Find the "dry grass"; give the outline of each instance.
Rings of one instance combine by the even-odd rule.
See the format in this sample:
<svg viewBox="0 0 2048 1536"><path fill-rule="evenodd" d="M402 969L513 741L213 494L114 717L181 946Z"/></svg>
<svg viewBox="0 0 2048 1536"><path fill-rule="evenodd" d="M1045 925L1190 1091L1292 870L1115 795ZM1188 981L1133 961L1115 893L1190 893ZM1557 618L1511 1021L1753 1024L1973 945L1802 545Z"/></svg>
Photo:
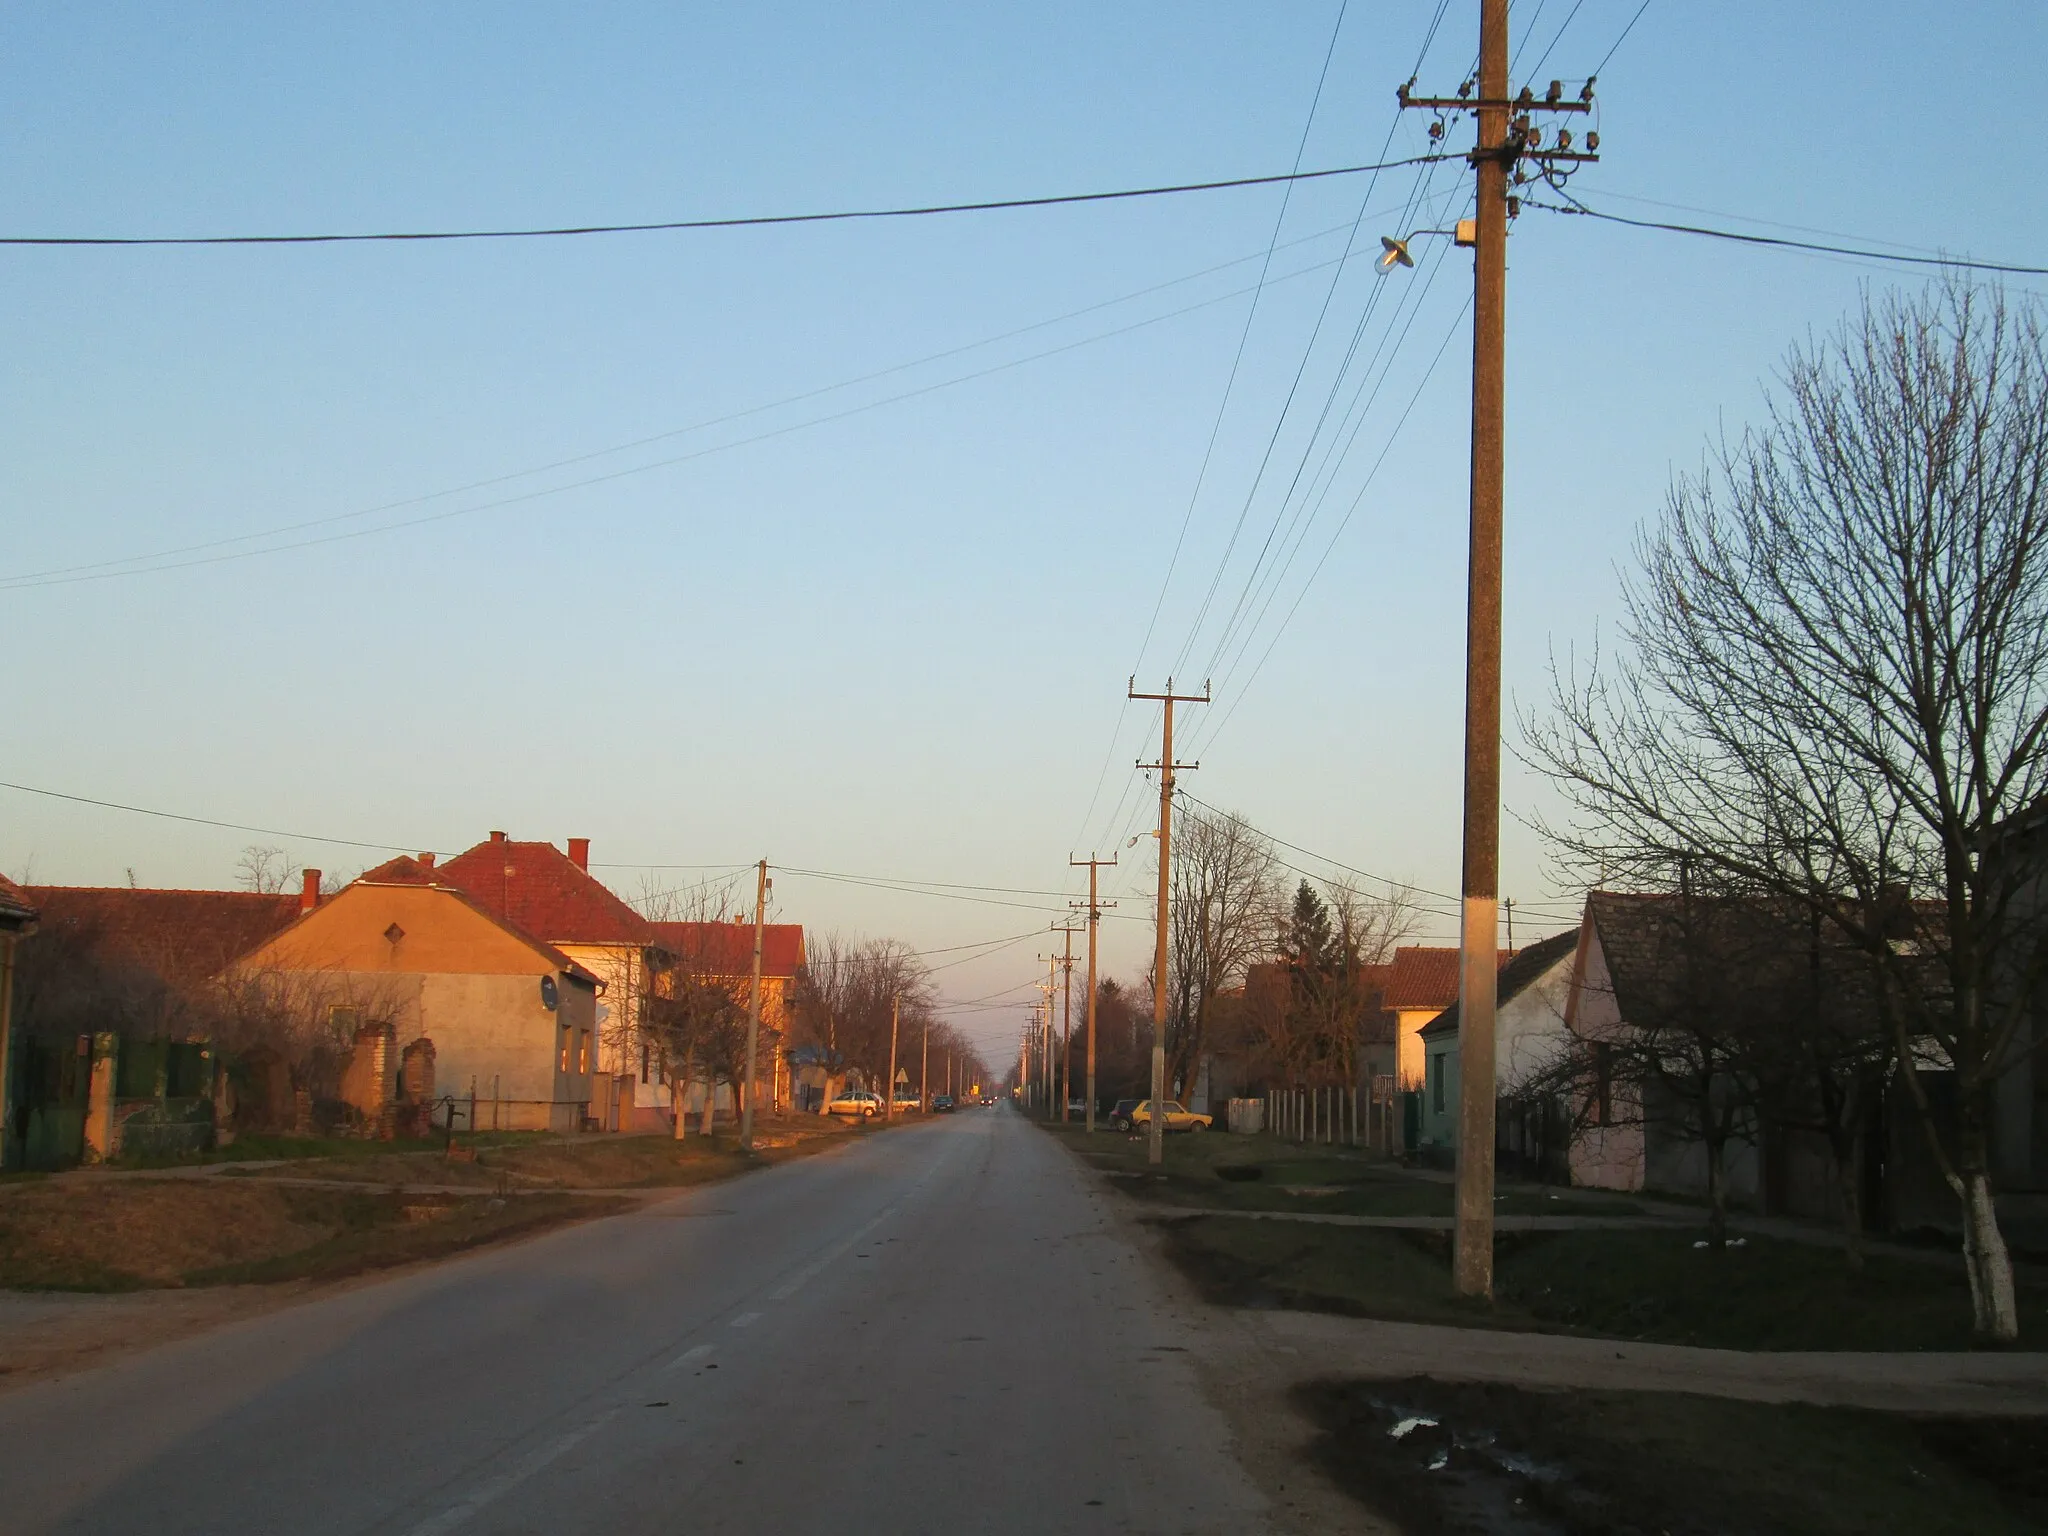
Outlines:
<svg viewBox="0 0 2048 1536"><path fill-rule="evenodd" d="M638 1189L685 1186L722 1179L752 1168L819 1151L872 1131L810 1115L757 1121L754 1154L740 1153L734 1132L725 1128L709 1139L694 1134L679 1141L660 1134L587 1135L535 1138L477 1148L473 1160L450 1160L438 1150L352 1150L346 1155L291 1159L286 1166L228 1171L247 1179L283 1177L341 1181L384 1187L437 1186L496 1191Z"/></svg>
<svg viewBox="0 0 2048 1536"><path fill-rule="evenodd" d="M501 1201L484 1196L435 1202L377 1192L188 1179L122 1179L97 1181L51 1180L0 1191L0 1288L110 1291L339 1276L432 1257L609 1210L611 1203L554 1194Z"/></svg>

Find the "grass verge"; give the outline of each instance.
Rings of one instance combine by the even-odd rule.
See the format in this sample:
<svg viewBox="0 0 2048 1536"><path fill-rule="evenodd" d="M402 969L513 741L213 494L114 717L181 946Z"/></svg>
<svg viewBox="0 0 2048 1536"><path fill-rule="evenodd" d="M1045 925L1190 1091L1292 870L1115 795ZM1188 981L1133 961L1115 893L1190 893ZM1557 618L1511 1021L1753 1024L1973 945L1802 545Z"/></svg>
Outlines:
<svg viewBox="0 0 2048 1536"><path fill-rule="evenodd" d="M1167 1222L1167 1252L1211 1301L1225 1305L1315 1310L1400 1321L1552 1332L1743 1350L1918 1350L1971 1348L1968 1288L1960 1267L1871 1254L1861 1274L1850 1273L1837 1250L1751 1236L1744 1247L1717 1252L1692 1247L1699 1234L1689 1230L1593 1230L1500 1234L1496 1240L1496 1303L1490 1307L1461 1300L1450 1293L1448 1234L1246 1220L1217 1215ZM2039 1340L2048 1329L2048 1296L2039 1282L2021 1281L2021 1338Z"/></svg>
<svg viewBox="0 0 2048 1536"><path fill-rule="evenodd" d="M1157 1169L1148 1164L1145 1137L1099 1129L1092 1137L1077 1126L1042 1126L1089 1165L1108 1176L1120 1190L1147 1203L1228 1211L1269 1211L1378 1216L1451 1216L1454 1190L1447 1182L1412 1177L1379 1157L1357 1149L1297 1144L1266 1135L1247 1136L1216 1132L1174 1135L1165 1139L1165 1162ZM1526 1186L1505 1190L1495 1207L1503 1215L1633 1215L1640 1209L1625 1200Z"/></svg>
<svg viewBox="0 0 2048 1536"><path fill-rule="evenodd" d="M10 1189L0 1200L0 1289L113 1291L302 1279L332 1279L448 1254L615 1210L616 1201L564 1194L424 1198L380 1191L222 1183L212 1180L131 1180L81 1184L53 1181Z"/></svg>
<svg viewBox="0 0 2048 1536"><path fill-rule="evenodd" d="M719 1180L758 1167L814 1153L857 1136L879 1132L807 1116L763 1119L757 1126L754 1153L741 1152L734 1132L725 1128L709 1138L693 1134L679 1141L660 1134L523 1135L458 1141L459 1150L475 1155L451 1161L436 1142L431 1146L355 1141L332 1153L324 1143L313 1144L310 1155L289 1157L285 1166L225 1170L225 1176L259 1178L292 1177L391 1186L448 1186L500 1192L543 1189L578 1190L678 1187Z"/></svg>
<svg viewBox="0 0 2048 1536"><path fill-rule="evenodd" d="M1923 1536L2001 1536L2048 1527L2048 1420L1912 1416L1657 1393L1537 1390L1498 1384L1418 1380L1321 1381L1297 1389L1297 1400L1320 1429L1312 1453L1330 1477L1368 1507L1407 1530L1454 1533L1662 1533L1685 1536L1757 1531L1830 1536L1908 1530Z"/></svg>

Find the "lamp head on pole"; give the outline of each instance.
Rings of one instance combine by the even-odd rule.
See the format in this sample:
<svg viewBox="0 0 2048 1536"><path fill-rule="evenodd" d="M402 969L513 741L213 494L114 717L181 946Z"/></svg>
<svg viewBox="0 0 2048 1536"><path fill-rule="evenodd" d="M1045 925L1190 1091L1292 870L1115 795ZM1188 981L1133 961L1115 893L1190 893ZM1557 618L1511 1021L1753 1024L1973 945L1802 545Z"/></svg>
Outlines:
<svg viewBox="0 0 2048 1536"><path fill-rule="evenodd" d="M1391 271L1395 265L1413 268L1415 264L1409 251L1407 241L1381 236L1383 253L1375 264L1379 272L1383 274Z"/></svg>

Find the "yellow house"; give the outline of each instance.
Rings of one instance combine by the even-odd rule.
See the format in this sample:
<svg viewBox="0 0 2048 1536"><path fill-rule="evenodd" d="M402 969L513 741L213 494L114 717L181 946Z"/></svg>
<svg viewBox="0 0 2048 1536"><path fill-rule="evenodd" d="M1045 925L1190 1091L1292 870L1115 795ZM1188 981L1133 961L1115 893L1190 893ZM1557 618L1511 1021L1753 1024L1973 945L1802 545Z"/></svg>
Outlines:
<svg viewBox="0 0 2048 1536"><path fill-rule="evenodd" d="M320 903L236 962L231 969L243 981L271 986L297 1010L348 1009L364 1023L390 1023L399 1051L418 1039L432 1041L436 1097L452 1095L477 1129L570 1130L580 1128L591 1104L597 1067L597 977L558 948L533 937L455 888L407 883L386 884L363 879Z"/></svg>

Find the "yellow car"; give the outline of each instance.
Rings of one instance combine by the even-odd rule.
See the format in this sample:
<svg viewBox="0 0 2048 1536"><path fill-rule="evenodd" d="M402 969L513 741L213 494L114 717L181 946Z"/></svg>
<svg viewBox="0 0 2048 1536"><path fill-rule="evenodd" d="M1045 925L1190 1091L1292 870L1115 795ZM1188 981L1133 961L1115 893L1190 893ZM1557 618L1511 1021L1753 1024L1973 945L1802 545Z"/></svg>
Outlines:
<svg viewBox="0 0 2048 1536"><path fill-rule="evenodd" d="M1163 1129L1168 1132L1205 1132L1213 1126L1213 1116L1191 1112L1178 1103L1169 1101L1163 1107ZM1131 1110L1128 1117L1133 1129L1149 1126L1152 1112L1152 1101L1142 1101Z"/></svg>

